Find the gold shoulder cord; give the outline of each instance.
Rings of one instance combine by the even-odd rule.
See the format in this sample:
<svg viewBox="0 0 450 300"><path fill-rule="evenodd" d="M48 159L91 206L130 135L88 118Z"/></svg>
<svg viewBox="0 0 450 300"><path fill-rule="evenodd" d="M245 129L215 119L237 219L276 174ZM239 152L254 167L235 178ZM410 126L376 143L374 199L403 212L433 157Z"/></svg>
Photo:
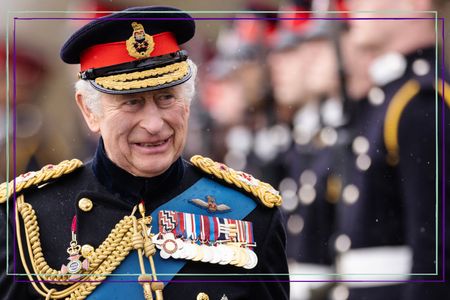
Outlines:
<svg viewBox="0 0 450 300"><path fill-rule="evenodd" d="M76 169L82 166L82 162L77 159L63 161L57 165L50 165L44 166L41 170L34 172L29 172L25 174L21 175L15 179L15 192L18 193L23 190L28 188L33 185L42 184L52 179L55 179L72 172ZM4 183L0 184L0 204L4 202L11 197L14 192L14 179L8 183Z"/></svg>
<svg viewBox="0 0 450 300"><path fill-rule="evenodd" d="M234 169L230 168L223 164L215 162L209 158L203 157L199 155L195 155L190 160L192 164L200 169L204 172L215 176L218 178L223 180L229 184L234 185L242 189L256 197L262 202L262 204L270 208L282 205L282 198L276 190L269 184L261 181L243 172L235 171Z"/></svg>
<svg viewBox="0 0 450 300"><path fill-rule="evenodd" d="M384 124L384 140L387 153L387 161L390 165L394 166L398 164L399 160L398 128L402 113L409 103L416 96L420 90L420 85L418 81L414 80L410 80L401 87L394 96L388 108ZM450 87L448 83L439 78L437 88L438 93L446 103L450 109Z"/></svg>
<svg viewBox="0 0 450 300"><path fill-rule="evenodd" d="M39 228L37 218L34 210L30 204L25 202L23 194L17 197L15 214L17 239L20 257L27 276L35 290L46 299L84 299L116 269L133 248L137 250L142 275L138 279L139 283L143 285L145 300L152 300L152 290L155 294L157 300L162 300L162 290L164 286L162 282L157 282L156 272L152 256L156 251L149 235L147 225L151 223L151 216L145 217L145 210L143 206L139 208L142 218L138 220L135 215L136 207L130 216L126 216L119 222L100 246L87 258L90 264L88 270L82 273L82 279L77 281L70 281L68 276L62 274L60 270L56 270L50 267L44 257L39 236ZM33 184L38 184L49 178L55 178L67 173L70 166L74 169L74 164L64 164L67 168L59 172L59 176L52 177L37 175L27 184L16 182L16 191L19 191ZM146 274L143 261L143 253L148 257L152 271L152 277ZM59 285L71 285L59 291L47 287L44 281ZM26 244L25 248L22 242L21 225L19 213L23 221ZM26 250L31 264L31 269L27 263L24 250ZM50 169L61 169L60 165Z"/></svg>
<svg viewBox="0 0 450 300"><path fill-rule="evenodd" d="M387 163L393 166L397 165L399 163L398 144L398 129L401 116L402 113L408 104L420 90L420 84L415 80L410 80L401 87L393 97L388 107L386 114L384 125L384 138L385 146L387 151L387 155L386 159Z"/></svg>

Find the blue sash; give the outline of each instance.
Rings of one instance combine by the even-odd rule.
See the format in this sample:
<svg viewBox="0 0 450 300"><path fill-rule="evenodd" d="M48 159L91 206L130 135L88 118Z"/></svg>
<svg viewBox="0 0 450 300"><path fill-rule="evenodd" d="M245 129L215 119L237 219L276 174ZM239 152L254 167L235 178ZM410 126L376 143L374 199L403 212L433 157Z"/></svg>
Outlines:
<svg viewBox="0 0 450 300"><path fill-rule="evenodd" d="M212 180L203 178L179 195L156 209L152 213L152 232L157 232L158 228L158 212L161 210L170 210L190 213L202 215L214 215L206 210L189 203L191 199L198 198L206 201L206 196L213 196L218 204L225 204L229 206L231 210L219 213L220 217L240 220L246 217L250 212L254 210L257 204L249 197L233 189L224 186ZM144 299L142 286L137 281L140 271L137 254L137 251L132 250L128 256L124 260L115 270L112 274L107 277L103 283L98 286L88 298L89 300L116 299ZM158 251L153 257L157 274L158 280L168 281L174 277L181 268L185 265L187 261L179 259L169 259L165 260L160 257ZM151 269L147 258L144 256L145 268L147 274L151 274Z"/></svg>

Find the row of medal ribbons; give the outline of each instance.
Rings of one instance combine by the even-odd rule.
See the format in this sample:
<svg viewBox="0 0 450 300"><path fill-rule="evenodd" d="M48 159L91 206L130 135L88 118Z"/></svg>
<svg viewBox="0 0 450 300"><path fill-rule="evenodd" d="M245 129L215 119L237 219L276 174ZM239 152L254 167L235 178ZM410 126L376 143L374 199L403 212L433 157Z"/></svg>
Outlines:
<svg viewBox="0 0 450 300"><path fill-rule="evenodd" d="M228 264L248 269L252 269L257 265L258 259L256 253L252 250L256 245L254 241L252 223L247 221L237 220L172 211L164 210L159 212L158 217L159 232L151 238L160 252L160 256L164 259L174 258L175 259L183 259L226 265Z"/></svg>

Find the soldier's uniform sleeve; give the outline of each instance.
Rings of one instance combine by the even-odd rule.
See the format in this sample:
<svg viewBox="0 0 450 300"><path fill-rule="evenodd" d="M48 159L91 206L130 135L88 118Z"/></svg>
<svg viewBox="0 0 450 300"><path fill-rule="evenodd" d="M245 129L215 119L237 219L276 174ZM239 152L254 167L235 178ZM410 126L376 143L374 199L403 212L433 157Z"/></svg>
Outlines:
<svg viewBox="0 0 450 300"><path fill-rule="evenodd" d="M442 113L448 118L449 112L449 105L444 105L444 112L442 112L442 97L438 98L438 111L433 103L437 92L432 88L423 90L409 102L402 114L399 125L398 140L399 157L398 168L401 190L404 197L404 223L406 243L411 247L413 255L412 260L412 273L443 274L442 265L442 244L437 242L443 239L441 235L442 221L442 169L446 168L448 174L448 162L444 167L442 158L443 144L449 145L449 137L448 133L450 128L448 121L444 123L446 135L442 141ZM449 292L449 288L443 284L423 283L408 284L405 290L404 299L444 299ZM411 279L439 279L439 276L416 276ZM436 151L436 138L438 142L438 155ZM438 258L436 261L436 253L438 253Z"/></svg>

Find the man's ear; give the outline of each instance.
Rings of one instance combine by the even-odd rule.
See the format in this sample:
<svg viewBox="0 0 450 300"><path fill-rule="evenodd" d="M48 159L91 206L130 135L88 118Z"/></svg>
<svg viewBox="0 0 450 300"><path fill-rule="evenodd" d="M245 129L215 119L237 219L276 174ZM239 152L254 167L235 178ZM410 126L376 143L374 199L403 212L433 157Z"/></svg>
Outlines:
<svg viewBox="0 0 450 300"><path fill-rule="evenodd" d="M99 133L100 131L99 121L98 116L95 115L86 104L84 100L84 96L79 92L76 92L75 97L76 102L90 130L95 133Z"/></svg>

